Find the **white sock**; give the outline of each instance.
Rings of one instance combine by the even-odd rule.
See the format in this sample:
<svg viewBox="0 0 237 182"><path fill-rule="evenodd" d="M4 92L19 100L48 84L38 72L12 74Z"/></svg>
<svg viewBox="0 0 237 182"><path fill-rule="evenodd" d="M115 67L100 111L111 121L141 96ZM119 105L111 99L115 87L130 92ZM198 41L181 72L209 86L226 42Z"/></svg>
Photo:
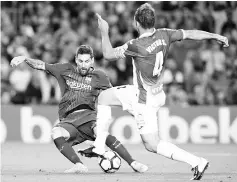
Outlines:
<svg viewBox="0 0 237 182"><path fill-rule="evenodd" d="M157 146L157 153L166 157L174 160L183 162L187 163L193 167L197 166L199 163L200 162L200 158L184 150L169 142L168 142L161 140Z"/></svg>
<svg viewBox="0 0 237 182"><path fill-rule="evenodd" d="M97 136L95 141L94 142L94 146L97 148L105 149L105 145L106 139L109 133L108 132L109 127L112 119L111 112L111 108L110 106L98 105L97 108L97 120L96 124L97 130Z"/></svg>

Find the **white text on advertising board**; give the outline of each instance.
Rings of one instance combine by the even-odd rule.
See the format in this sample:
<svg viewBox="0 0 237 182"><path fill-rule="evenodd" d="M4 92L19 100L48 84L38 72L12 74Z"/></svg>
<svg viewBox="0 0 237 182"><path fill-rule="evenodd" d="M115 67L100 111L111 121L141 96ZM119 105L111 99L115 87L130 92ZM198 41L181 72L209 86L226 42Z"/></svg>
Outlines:
<svg viewBox="0 0 237 182"><path fill-rule="evenodd" d="M158 123L160 135L161 138L178 143L187 143L189 142L197 144L213 144L220 143L222 144L237 143L237 118L235 115L231 120L230 108L224 107L215 109L216 115L216 119L210 114L206 114L195 116L193 116L193 119L188 120L176 113L171 115L169 108L161 108L158 114ZM9 140L9 136L17 133L16 130L19 130L20 136L16 136L17 139L26 143L47 143L51 142L51 130L57 119L53 121L49 120L44 114L37 114L37 109L29 107L19 107L20 118L17 117L13 120L8 119L7 115L2 116L0 123L0 142L2 143ZM115 135L122 143L135 144L140 143L141 141L136 125L136 123L133 117L125 113L125 114L114 116L114 121L110 129L111 134ZM33 132L36 127L40 131L40 135L36 137ZM20 122L20 128L13 127L15 122ZM45 110L41 106L40 110ZM3 113L8 113L3 110Z"/></svg>

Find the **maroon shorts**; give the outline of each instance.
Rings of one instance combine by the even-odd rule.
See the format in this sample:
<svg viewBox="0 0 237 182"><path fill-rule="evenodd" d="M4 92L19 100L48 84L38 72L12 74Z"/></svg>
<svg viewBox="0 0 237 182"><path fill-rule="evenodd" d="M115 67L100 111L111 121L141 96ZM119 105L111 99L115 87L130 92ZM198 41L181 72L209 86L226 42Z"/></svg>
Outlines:
<svg viewBox="0 0 237 182"><path fill-rule="evenodd" d="M97 112L92 110L86 109L82 109L84 110L79 110L71 113L68 115L67 116L67 117L60 120L60 123L70 123L77 128L78 128L78 126L82 125L90 121L96 121L97 113Z"/></svg>
<svg viewBox="0 0 237 182"><path fill-rule="evenodd" d="M95 139L95 135L93 130L96 125L96 124L95 120L93 120L83 124L77 127L76 127L71 123L59 123L54 127L61 127L65 129L70 133L70 137L67 141L71 146L79 144L87 140L94 141Z"/></svg>

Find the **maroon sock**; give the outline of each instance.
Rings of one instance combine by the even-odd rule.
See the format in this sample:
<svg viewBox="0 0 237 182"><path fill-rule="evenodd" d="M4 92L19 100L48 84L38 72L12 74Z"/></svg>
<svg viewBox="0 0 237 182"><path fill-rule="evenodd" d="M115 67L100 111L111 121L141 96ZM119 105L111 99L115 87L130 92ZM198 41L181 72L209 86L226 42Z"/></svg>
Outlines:
<svg viewBox="0 0 237 182"><path fill-rule="evenodd" d="M114 136L110 135L109 134L106 140L106 144L110 149L114 151L122 158L130 165L134 160L131 156L127 150Z"/></svg>
<svg viewBox="0 0 237 182"><path fill-rule="evenodd" d="M59 151L69 160L73 163L75 164L79 162L80 163L82 163L80 159L77 154L76 154L74 150L67 142L63 137L60 137L56 139L55 138L54 142Z"/></svg>

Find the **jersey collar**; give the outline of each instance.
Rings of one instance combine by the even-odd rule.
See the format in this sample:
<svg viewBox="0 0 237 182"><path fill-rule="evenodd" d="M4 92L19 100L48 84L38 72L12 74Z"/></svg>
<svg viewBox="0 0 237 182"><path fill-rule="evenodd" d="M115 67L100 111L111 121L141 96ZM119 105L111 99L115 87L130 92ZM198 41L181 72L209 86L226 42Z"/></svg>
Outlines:
<svg viewBox="0 0 237 182"><path fill-rule="evenodd" d="M155 28L154 28L153 32L147 32L140 35L139 38L148 37L154 34L156 30Z"/></svg>
<svg viewBox="0 0 237 182"><path fill-rule="evenodd" d="M94 72L94 67L90 67L89 70L88 74L89 72L90 74L93 70ZM79 69L76 65L76 71L79 72Z"/></svg>
<svg viewBox="0 0 237 182"><path fill-rule="evenodd" d="M94 71L94 67L91 67L89 71L90 72Z"/></svg>

